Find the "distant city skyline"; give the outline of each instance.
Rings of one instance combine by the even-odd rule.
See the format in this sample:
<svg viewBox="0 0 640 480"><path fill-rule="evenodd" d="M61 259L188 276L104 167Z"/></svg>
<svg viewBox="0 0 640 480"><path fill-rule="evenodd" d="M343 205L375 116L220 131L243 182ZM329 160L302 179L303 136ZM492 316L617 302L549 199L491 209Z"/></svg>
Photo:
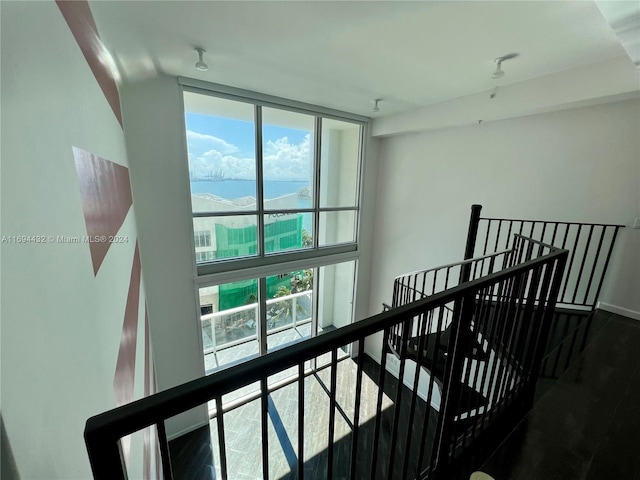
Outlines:
<svg viewBox="0 0 640 480"><path fill-rule="evenodd" d="M220 172L228 179L237 179L256 180L255 164L255 135L253 122L237 120L192 113L186 113L186 123L190 178L195 179L203 179ZM263 174L265 180L289 180L310 181L312 168L311 142L312 132L297 129L268 125L263 125Z"/></svg>

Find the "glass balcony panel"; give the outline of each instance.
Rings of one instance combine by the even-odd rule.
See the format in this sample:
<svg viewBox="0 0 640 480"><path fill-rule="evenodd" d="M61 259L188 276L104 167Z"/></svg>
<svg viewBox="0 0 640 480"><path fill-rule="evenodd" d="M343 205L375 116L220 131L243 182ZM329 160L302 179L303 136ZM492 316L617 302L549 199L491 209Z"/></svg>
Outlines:
<svg viewBox="0 0 640 480"><path fill-rule="evenodd" d="M210 372L224 365L232 364L260 353L257 339L259 318L258 311L258 282L254 279L207 287L199 289L203 343L206 371Z"/></svg>
<svg viewBox="0 0 640 480"><path fill-rule="evenodd" d="M311 333L311 324L313 309L313 269L308 269L301 271L293 272L267 277L267 293L266 308L267 330L267 345L268 351L293 343L297 342L309 337Z"/></svg>

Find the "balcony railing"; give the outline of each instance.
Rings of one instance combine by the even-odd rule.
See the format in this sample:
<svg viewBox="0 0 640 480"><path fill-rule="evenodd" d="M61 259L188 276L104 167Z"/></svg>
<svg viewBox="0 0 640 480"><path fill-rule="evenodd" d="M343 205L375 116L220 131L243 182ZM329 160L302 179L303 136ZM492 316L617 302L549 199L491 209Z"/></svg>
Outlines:
<svg viewBox="0 0 640 480"><path fill-rule="evenodd" d="M211 354L257 339L256 327L259 320L259 303L254 303L207 314L201 316L201 324L204 336L203 351L205 355ZM311 322L311 305L313 290L307 290L267 300L267 334L271 335L287 329L294 328ZM239 332L232 335L228 332Z"/></svg>
<svg viewBox="0 0 640 480"><path fill-rule="evenodd" d="M568 251L523 240L519 245L514 265L358 322L273 352L90 418L85 429L85 438L95 480L125 480L127 474L120 446L121 438L153 425L157 427L164 479L173 478L166 437L165 420L211 401L216 405L217 456L222 480L235 477L228 464L223 396L257 382L259 386L260 448L263 480L270 478L269 426L271 378L290 369L295 372L289 387L296 390L294 407L289 410L290 420L296 425L295 456L291 473L301 480L305 475L305 439L316 417L307 413L317 400L304 388L309 384L310 364L320 357L329 357L327 417L322 424L326 438L326 478L375 479L415 478L446 478L452 460L460 455L469 444L483 441L497 419L515 403L531 398ZM430 382L427 394L428 400L439 390L441 401L437 411L430 410L431 402L420 396L420 381L424 367L433 373L439 367L434 362L438 352L428 340L427 330L436 332L436 345L440 344L441 332L449 327L440 382ZM386 395L388 345L394 334L399 336L399 376L410 388L399 386L391 396L391 406ZM340 464L337 460L337 418L343 414L340 403L345 394L348 387L354 405L349 420L350 436L341 439ZM346 345L358 352L352 381L338 382L339 353ZM365 388L364 374L365 346L367 355L380 359L375 388ZM488 359L499 357L499 361L470 362L479 339ZM464 383L480 395L464 396ZM445 311L453 312L447 326L443 322ZM374 411L373 420L367 422L365 413ZM410 358L409 349L414 343L415 359ZM411 362L420 366L409 373ZM383 436L386 444L384 453L380 447Z"/></svg>

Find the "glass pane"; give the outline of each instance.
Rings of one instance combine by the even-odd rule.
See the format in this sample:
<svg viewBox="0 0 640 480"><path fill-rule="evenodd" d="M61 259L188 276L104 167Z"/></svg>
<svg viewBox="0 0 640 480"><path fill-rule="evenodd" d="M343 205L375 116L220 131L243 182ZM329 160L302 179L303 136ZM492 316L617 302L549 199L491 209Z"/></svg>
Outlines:
<svg viewBox="0 0 640 480"><path fill-rule="evenodd" d="M262 468L261 402L259 398L224 414L224 436L228 478L233 479L256 479L269 478L263 477ZM201 463L195 463L196 467L190 467L202 478L213 478L218 479L223 478L220 471L220 451L221 447L217 432L217 418L210 421L212 432L211 436L214 461L216 462L216 472L209 473ZM191 450L193 455L198 455L196 462L200 460L203 451L201 447L197 450ZM187 478L196 478L195 474Z"/></svg>
<svg viewBox="0 0 640 480"><path fill-rule="evenodd" d="M334 207L357 206L357 195L360 136L361 125L323 118L322 123L320 185L320 207Z"/></svg>
<svg viewBox="0 0 640 480"><path fill-rule="evenodd" d="M206 371L209 372L223 365L233 363L251 356L258 354L257 330L259 317L258 312L258 281L254 279L213 286L204 287L199 290L203 344Z"/></svg>
<svg viewBox="0 0 640 480"><path fill-rule="evenodd" d="M263 137L263 168L265 208L310 208L312 204L314 127L315 118L311 116L272 108L262 108ZM272 207L269 201L277 198L281 202L285 202L293 207Z"/></svg>
<svg viewBox="0 0 640 480"><path fill-rule="evenodd" d="M352 307L355 271L355 261L351 261L322 267L318 268L318 287L320 294L318 305L318 329L319 333L333 330L352 323Z"/></svg>
<svg viewBox="0 0 640 480"><path fill-rule="evenodd" d="M194 93L184 92L186 133L193 212L209 212L245 210L256 210L256 171L254 105Z"/></svg>
<svg viewBox="0 0 640 480"><path fill-rule="evenodd" d="M200 264L222 259L237 258L257 255L257 217L253 215L244 215L242 216L207 217L198 217L193 219L194 227L194 238L196 258L196 263Z"/></svg>
<svg viewBox="0 0 640 480"><path fill-rule="evenodd" d="M313 287L314 269L309 269L266 277L267 291L266 311L267 325L267 342L269 350L308 338L313 308Z"/></svg>
<svg viewBox="0 0 640 480"><path fill-rule="evenodd" d="M283 251L308 248L311 248L313 244L313 213L276 213L265 215L265 253L275 253Z"/></svg>
<svg viewBox="0 0 640 480"><path fill-rule="evenodd" d="M355 242L356 220L356 212L352 210L342 211L321 212L319 220L319 246Z"/></svg>

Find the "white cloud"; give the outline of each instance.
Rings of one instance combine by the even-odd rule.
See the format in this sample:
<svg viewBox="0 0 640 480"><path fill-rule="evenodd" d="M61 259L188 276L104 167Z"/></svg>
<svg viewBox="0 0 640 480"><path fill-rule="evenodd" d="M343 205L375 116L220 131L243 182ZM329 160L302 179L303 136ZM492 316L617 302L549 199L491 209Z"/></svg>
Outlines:
<svg viewBox="0 0 640 480"><path fill-rule="evenodd" d="M193 178L205 178L219 172L223 173L225 178L251 179L255 179L255 159L251 158L243 158L231 155L227 155L217 150L213 149L206 152L200 157L189 159L189 169Z"/></svg>
<svg viewBox="0 0 640 480"><path fill-rule="evenodd" d="M187 130L187 141L190 142L197 141L202 142L208 147L212 147L226 154L237 153L240 149L235 145L217 137L210 135L203 134L189 130Z"/></svg>
<svg viewBox="0 0 640 480"><path fill-rule="evenodd" d="M308 179L310 176L312 161L311 152L311 137L308 133L299 144L290 143L288 137L284 137L274 141L268 141L265 146L264 159L264 176L266 180L285 180Z"/></svg>
<svg viewBox="0 0 640 480"><path fill-rule="evenodd" d="M297 180L310 178L312 161L311 152L311 139L309 134L298 144L291 143L287 137L283 137L274 141L266 142L263 161L264 176L265 180ZM222 172L225 178L248 179L255 179L255 158L247 158L231 155L223 149L213 148L196 158L189 156L189 167L192 178L204 178L218 172ZM216 139L228 145L224 140Z"/></svg>

